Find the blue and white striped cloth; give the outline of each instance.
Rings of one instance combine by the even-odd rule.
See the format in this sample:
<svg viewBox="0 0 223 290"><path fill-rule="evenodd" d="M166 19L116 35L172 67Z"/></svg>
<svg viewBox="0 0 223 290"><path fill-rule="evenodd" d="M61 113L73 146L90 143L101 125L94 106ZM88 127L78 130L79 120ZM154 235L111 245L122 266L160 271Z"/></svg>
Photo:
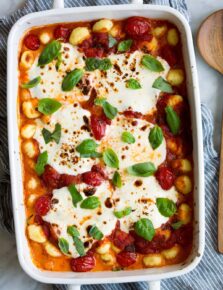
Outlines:
<svg viewBox="0 0 223 290"><path fill-rule="evenodd" d="M201 262L195 270L188 274L180 277L163 281L161 285L163 290L223 290L223 257L217 253L217 201L218 179L218 168L219 158L213 147L212 134L213 136L213 118L208 108L202 104L202 119L203 123L205 171L206 205L206 244L204 257ZM52 8L52 1L38 0L27 0L25 6L12 15L1 19L0 24L1 31L0 38L0 96L1 100L0 113L0 206L0 225L8 231L13 233L13 220L11 208L11 201L10 182L8 158L7 139L6 108L6 62L7 36L13 24L22 16L31 12L44 10ZM145 290L149 288L145 281L140 283L136 283L92 285L83 286L82 289L87 290ZM129 3L129 0L66 0L66 7L113 4L120 4ZM174 7L178 10L189 20L188 13L186 4L184 0L148 0L144 3L167 5ZM66 289L65 285L55 286L55 289Z"/></svg>

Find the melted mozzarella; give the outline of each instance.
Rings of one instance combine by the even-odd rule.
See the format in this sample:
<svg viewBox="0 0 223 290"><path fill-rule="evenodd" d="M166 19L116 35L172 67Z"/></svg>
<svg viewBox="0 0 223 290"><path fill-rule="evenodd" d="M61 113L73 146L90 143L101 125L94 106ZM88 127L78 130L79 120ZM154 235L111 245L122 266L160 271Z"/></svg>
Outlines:
<svg viewBox="0 0 223 290"><path fill-rule="evenodd" d="M105 236L110 235L116 224L116 219L113 214L113 209L105 207L105 203L106 199L112 195L109 183L105 182L101 186L97 187L94 196L98 196L101 202L101 207L94 209L84 209L80 208L80 203L78 203L76 207L73 206L71 197L70 193L66 187L53 191L53 195L52 199L58 201L57 203L53 203L50 210L47 214L42 218L53 225L55 231L59 238L64 237L69 243L69 247L70 253L74 258L79 256L74 245L71 237L67 233L67 227L72 225L76 227L80 233L79 237L83 243L88 242L85 246L86 251L89 249L94 241L92 237L90 237L87 230L88 226L96 225ZM83 190L87 188L87 185L82 184L77 186L77 188L84 199L86 197Z"/></svg>
<svg viewBox="0 0 223 290"><path fill-rule="evenodd" d="M114 67L105 72L101 72L101 76L96 87L98 92L99 96L107 98L107 101L117 108L119 112L130 109L146 114L150 112L154 109L156 104L157 98L160 92L158 89L152 88L153 82L161 75L164 79L169 71L169 66L167 62L159 57L157 58L162 64L164 68L164 71L159 73L157 72L153 72L145 68L141 64L141 60L143 53L139 51L134 51L136 52L130 54L126 53L122 54L114 54L109 57ZM133 90L135 89L126 88L126 81L131 78L137 79L141 85L141 89Z"/></svg>
<svg viewBox="0 0 223 290"><path fill-rule="evenodd" d="M41 79L40 84L30 90L33 97L38 98L48 98L46 97L55 98L59 98L66 99L69 97L75 97L80 101L88 98L87 96L83 96L80 90L76 87L70 92L63 92L61 88L62 81L66 74L68 72L76 68L82 68L86 65L83 59L83 54L78 51L75 47L70 44L66 43L66 44L62 43L62 47L61 51L62 55L62 62L57 72L56 67L57 60L54 60L48 64L43 66L37 66L38 60L37 58L28 73L29 79L31 80L40 75Z"/></svg>
<svg viewBox="0 0 223 290"><path fill-rule="evenodd" d="M89 170L95 161L90 158L80 158L80 154L75 150L76 146L80 144L84 139L91 138L90 133L87 131L86 126L84 119L89 119L90 114L89 111L83 109L76 103L63 105L63 107L52 115L51 114L50 124L46 125L42 122L38 120L37 123L37 129L35 133L34 138L38 141L40 150L43 153L46 149L48 153L48 164L55 168L59 173L63 174L63 173L75 175ZM42 134L42 129L45 128L51 132L54 132L56 122L57 123L61 124L61 136L59 144L53 141L47 144L46 145Z"/></svg>

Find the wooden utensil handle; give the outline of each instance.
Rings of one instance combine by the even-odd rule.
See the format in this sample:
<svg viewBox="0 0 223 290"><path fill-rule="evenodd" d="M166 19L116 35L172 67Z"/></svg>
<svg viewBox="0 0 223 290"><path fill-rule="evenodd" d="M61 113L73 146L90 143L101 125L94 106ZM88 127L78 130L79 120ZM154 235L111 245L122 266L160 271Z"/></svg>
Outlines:
<svg viewBox="0 0 223 290"><path fill-rule="evenodd" d="M221 137L221 141L220 160L220 164L219 177L219 181L218 198L218 249L220 253L223 253L223 115L222 118L222 122Z"/></svg>

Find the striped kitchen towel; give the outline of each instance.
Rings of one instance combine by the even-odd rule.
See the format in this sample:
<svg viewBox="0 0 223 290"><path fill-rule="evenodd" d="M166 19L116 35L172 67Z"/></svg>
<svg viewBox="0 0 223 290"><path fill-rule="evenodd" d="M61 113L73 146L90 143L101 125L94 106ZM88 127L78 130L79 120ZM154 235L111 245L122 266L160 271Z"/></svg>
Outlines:
<svg viewBox="0 0 223 290"><path fill-rule="evenodd" d="M169 290L223 290L223 281L222 277L223 269L223 257L216 252L217 238L217 200L218 178L218 166L219 158L213 147L212 137L213 133L213 118L208 108L202 104L202 115L204 138L204 147L206 194L206 244L204 257L201 262L195 270L188 274L174 279L168 279L162 283L162 289ZM0 24L1 31L0 38L0 59L1 63L0 70L0 95L1 99L0 114L0 210L0 225L4 228L13 234L13 221L11 207L10 181L9 170L7 140L6 105L6 50L7 36L12 26L20 17L31 12L44 10L52 8L52 1L38 0L27 0L25 6L12 15L1 19ZM92 285L83 286L82 289L89 290L102 290L106 289L117 290L132 289L141 290L148 289L148 285L145 281L140 283L136 283ZM128 4L129 0L66 0L66 7L93 5L118 4ZM167 5L171 6L177 9L189 20L188 13L186 4L184 0L148 0L144 3ZM54 286L58 289L66 289L66 285Z"/></svg>

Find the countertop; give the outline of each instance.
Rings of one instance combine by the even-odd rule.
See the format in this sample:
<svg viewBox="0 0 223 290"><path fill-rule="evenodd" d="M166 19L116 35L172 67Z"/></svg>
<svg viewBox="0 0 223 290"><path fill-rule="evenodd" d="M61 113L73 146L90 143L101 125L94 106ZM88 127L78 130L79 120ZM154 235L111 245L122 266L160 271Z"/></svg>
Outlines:
<svg viewBox="0 0 223 290"><path fill-rule="evenodd" d="M0 289L3 290L13 289L20 290L44 290L51 289L51 287L34 281L25 274L20 267L17 259L15 241L14 237L0 230ZM219 150L220 142L220 130L223 101L222 84L222 76L217 72L206 65L199 55L195 44L195 46L197 63L201 97L202 102L207 104L213 114L215 126L214 139L214 143L216 150ZM194 38L195 40L198 27L204 18L216 10L223 8L223 2L218 0L187 0L189 9L191 16L191 26ZM0 17L7 15L20 7L24 2L24 0L0 0Z"/></svg>

